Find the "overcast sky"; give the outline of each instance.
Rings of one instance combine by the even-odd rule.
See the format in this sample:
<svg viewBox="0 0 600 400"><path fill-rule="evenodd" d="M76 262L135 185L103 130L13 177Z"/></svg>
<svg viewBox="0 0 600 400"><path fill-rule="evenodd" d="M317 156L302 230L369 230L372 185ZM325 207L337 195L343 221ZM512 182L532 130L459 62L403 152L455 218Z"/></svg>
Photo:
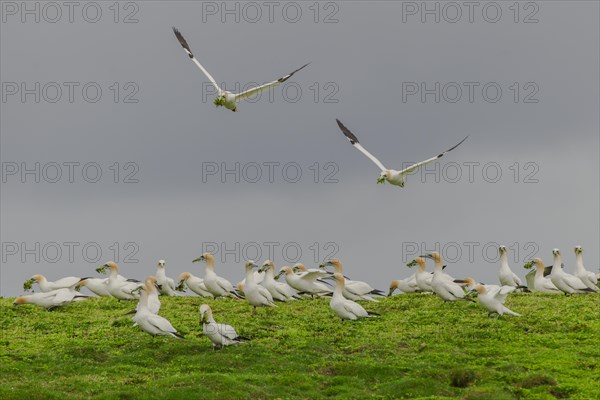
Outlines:
<svg viewBox="0 0 600 400"><path fill-rule="evenodd" d="M544 1L536 2L477 3L474 8L430 2L440 15L422 13L421 2L315 2L228 3L228 14L220 2L122 2L117 10L112 2L82 3L73 9L44 7L44 3L3 2L1 30L1 159L2 163L0 296L20 295L23 282L36 272L53 280L65 276L96 276L95 267L113 259L119 263L123 275L140 279L154 272L158 259L165 259L170 276L186 271L203 276L203 266L190 263L206 249L217 249L217 272L235 282L243 278L243 258L274 259L277 268L300 260L311 267L332 254L342 259L346 275L386 289L390 281L413 273L403 265L417 254L440 248L454 277L472 276L484 282L497 283L497 243L510 246L513 271L524 276L523 263L535 255L552 264L552 248L562 249L567 272L574 268L573 246L583 245L586 268L596 270L600 262L599 126L599 6L597 2ZM275 79L308 62L312 63L286 83L257 100L240 102L237 113L215 107L207 79L183 52L170 27L179 27L199 61L229 90ZM429 174L410 176L405 188L376 184L379 169L347 142L334 120L339 117L384 164L394 169L435 155L470 135L465 143L428 168Z"/></svg>

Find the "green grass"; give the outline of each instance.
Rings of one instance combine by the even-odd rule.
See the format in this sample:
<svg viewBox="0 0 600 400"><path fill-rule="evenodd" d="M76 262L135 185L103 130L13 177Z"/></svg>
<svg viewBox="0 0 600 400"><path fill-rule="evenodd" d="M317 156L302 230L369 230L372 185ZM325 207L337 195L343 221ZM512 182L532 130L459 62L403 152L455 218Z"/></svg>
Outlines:
<svg viewBox="0 0 600 400"><path fill-rule="evenodd" d="M239 399L399 398L448 399L600 399L600 295L571 296L532 294L511 294L506 305L525 316L490 318L478 305L465 302L445 303L431 295L401 295L366 304L367 309L380 313L383 317L353 322L343 321L333 316L326 299L298 301L271 309L260 309L254 317L247 302L229 299L208 301L218 321L232 324L240 334L254 339L249 343L215 352L198 325L200 304L206 300L196 297L162 298L161 315L169 319L186 339L154 338L131 326L130 316L123 315L135 305L108 299L95 299L51 311L28 305L13 307L11 299L0 299L0 399L134 399L138 398Z"/></svg>

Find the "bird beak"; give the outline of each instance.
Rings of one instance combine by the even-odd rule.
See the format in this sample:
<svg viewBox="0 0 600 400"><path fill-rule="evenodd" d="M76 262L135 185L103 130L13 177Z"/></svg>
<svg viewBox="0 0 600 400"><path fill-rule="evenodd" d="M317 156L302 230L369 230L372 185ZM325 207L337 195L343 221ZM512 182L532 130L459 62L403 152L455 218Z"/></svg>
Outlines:
<svg viewBox="0 0 600 400"><path fill-rule="evenodd" d="M196 262L204 261L205 260L204 256L201 256L197 258L192 261L193 263Z"/></svg>
<svg viewBox="0 0 600 400"><path fill-rule="evenodd" d="M178 291L184 292L185 291L184 286L184 280L181 280L178 284L176 288L177 292Z"/></svg>
<svg viewBox="0 0 600 400"><path fill-rule="evenodd" d="M432 259L432 256L429 254L425 255L421 255L420 257L425 258Z"/></svg>
<svg viewBox="0 0 600 400"><path fill-rule="evenodd" d="M278 273L274 278L274 279L278 280L284 273L284 271L282 271Z"/></svg>
<svg viewBox="0 0 600 400"><path fill-rule="evenodd" d="M390 297L394 291L395 289L390 288L388 293L387 297Z"/></svg>

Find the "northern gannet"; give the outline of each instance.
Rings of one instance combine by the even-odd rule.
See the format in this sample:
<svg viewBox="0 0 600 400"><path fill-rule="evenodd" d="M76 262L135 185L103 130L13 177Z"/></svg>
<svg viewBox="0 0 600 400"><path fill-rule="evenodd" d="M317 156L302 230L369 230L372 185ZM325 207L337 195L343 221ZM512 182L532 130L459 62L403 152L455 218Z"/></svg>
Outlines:
<svg viewBox="0 0 600 400"><path fill-rule="evenodd" d="M375 157L360 144L356 136L337 119L336 120L338 125L342 132L352 145L370 159L371 161L377 165L381 171L380 177L378 178L377 183L383 183L386 181L393 185L404 187L406 175L410 174L418 168L424 165L440 158L450 151L456 148L466 140L468 136L466 137L453 147L441 153L436 156L417 163L399 171L387 168Z"/></svg>
<svg viewBox="0 0 600 400"><path fill-rule="evenodd" d="M250 340L250 339L238 335L232 326L218 323L214 320L211 308L208 304L202 304L200 308L200 322L203 328L203 332L211 341L213 345L213 349L218 347L221 348L225 346L240 344Z"/></svg>
<svg viewBox="0 0 600 400"><path fill-rule="evenodd" d="M78 284L82 278L74 277L68 277L62 278L53 282L48 281L45 276L39 274L35 274L28 280L24 283L23 287L25 291L31 289L33 283L37 283L42 293L43 292L48 292L64 288L75 288Z"/></svg>
<svg viewBox="0 0 600 400"><path fill-rule="evenodd" d="M388 297L392 295L395 290L399 290L404 293L414 293L422 291L417 284L416 279L416 274L414 274L409 277L402 279L393 280L390 284L389 292L388 293Z"/></svg>
<svg viewBox="0 0 600 400"><path fill-rule="evenodd" d="M320 296L329 294L332 292L324 283L317 281L322 275L323 271L308 271L297 275L293 272L292 268L288 266L284 266L276 277L277 280L281 275L285 274L285 278L287 283L301 294L307 294L313 296Z"/></svg>
<svg viewBox="0 0 600 400"><path fill-rule="evenodd" d="M553 251L554 261L552 270L550 275L550 279L555 286L565 294L584 293L590 293L595 291L589 288L576 276L564 272L562 265L562 258L559 249L554 248Z"/></svg>
<svg viewBox="0 0 600 400"><path fill-rule="evenodd" d="M214 103L217 107L222 106L232 111L237 112L237 102L249 97L253 96L269 88L270 87L278 85L286 81L297 72L309 65L308 63L288 74L276 80L248 90L240 93L234 93L221 89L215 80L201 64L197 60L194 56L188 44L178 29L173 28L176 37L186 53L189 57L200 69L210 81L218 92L217 96L214 101Z"/></svg>
<svg viewBox="0 0 600 400"><path fill-rule="evenodd" d="M178 338L183 338L166 318L152 312L148 306L148 298L149 294L152 290L156 290L154 286L151 282L156 282L154 279L150 281L147 279L145 284L141 288L141 293L140 298L135 316L131 319L144 331L153 336L168 336Z"/></svg>
<svg viewBox="0 0 600 400"><path fill-rule="evenodd" d="M424 258L420 257L416 257L413 261L407 264L408 267L412 267L416 264L418 264L418 270L415 274L415 280L417 285L421 291L428 292L433 292L433 287L432 289L431 283L433 278L433 274L426 271L426 263Z"/></svg>
<svg viewBox="0 0 600 400"><path fill-rule="evenodd" d="M140 286L137 290L139 291L145 288L147 293L147 300L146 304L149 311L154 314L158 314L160 309L161 305L159 298L159 293L157 281L157 277L151 275L146 278L144 286ZM138 311L141 303L141 298L136 307L136 312Z"/></svg>
<svg viewBox="0 0 600 400"><path fill-rule="evenodd" d="M330 303L331 308L340 318L348 320L355 320L368 317L377 316L378 314L368 312L359 304L344 297L343 293L345 278L341 273L336 272L333 275L336 281L336 285Z"/></svg>
<svg viewBox="0 0 600 400"><path fill-rule="evenodd" d="M156 273L156 281L159 288L160 294L168 296L175 296L177 295L175 283L173 279L166 276L165 265L166 264L164 260L159 260Z"/></svg>
<svg viewBox="0 0 600 400"><path fill-rule="evenodd" d="M281 301L283 302L295 299L294 294L292 288L288 284L276 281L274 278L274 274L275 268L273 261L267 260L262 264L261 270L264 271L264 279L261 285L265 287L271 294L274 300Z"/></svg>
<svg viewBox="0 0 600 400"><path fill-rule="evenodd" d="M516 313L504 306L508 294L514 291L517 288L513 286L493 286L477 285L473 288L478 292L478 301L481 306L488 311L488 315L490 316L496 312L501 317L504 313L515 316L521 316L521 314Z"/></svg>
<svg viewBox="0 0 600 400"><path fill-rule="evenodd" d="M272 296L268 289L258 284L254 280L253 268L260 268L251 259L245 263L246 280L244 286L244 294L246 299L253 307L253 314L256 310L256 307L262 307L266 306L271 307L275 307Z"/></svg>
<svg viewBox="0 0 600 400"><path fill-rule="evenodd" d="M103 297L112 297L108 291L108 278L95 278L87 277L81 279L77 286L78 287L85 287L92 292L98 296Z"/></svg>
<svg viewBox="0 0 600 400"><path fill-rule="evenodd" d="M580 279L589 289L596 291L600 291L600 289L598 286L598 277L592 272L586 270L583 264L583 251L582 246L576 246L574 250L576 257L576 267L574 275Z"/></svg>
<svg viewBox="0 0 600 400"><path fill-rule="evenodd" d="M472 301L472 299L467 298L465 292L461 286L457 283L447 274L443 272L442 258L439 253L435 251L426 255L422 255L421 257L433 259L435 266L431 286L436 294L446 301L454 301L462 299Z"/></svg>
<svg viewBox="0 0 600 400"><path fill-rule="evenodd" d="M550 279L544 276L545 267L543 261L539 258L535 258L530 262L526 263L524 267L528 269L535 265L536 270L533 282L533 290L537 292L545 293L549 293L556 294L561 292L553 283Z"/></svg>
<svg viewBox="0 0 600 400"><path fill-rule="evenodd" d="M188 287L192 291L200 296L205 297L214 298L214 295L207 289L203 279L195 276L188 272L184 272L180 274L179 279L180 281L177 287L177 290L184 291L184 285Z"/></svg>
<svg viewBox="0 0 600 400"><path fill-rule="evenodd" d="M233 285L227 280L217 275L214 271L214 256L206 251L199 257L193 260L192 262L199 262L201 261L206 263L204 283L208 291L216 297L226 297L239 298L239 296L235 293Z"/></svg>
<svg viewBox="0 0 600 400"><path fill-rule="evenodd" d="M85 300L89 298L89 296L83 295L71 288L62 288L60 289L53 290L46 292L42 292L16 297L13 303L14 305L29 304L33 304L48 309L63 306L70 303Z"/></svg>
<svg viewBox="0 0 600 400"><path fill-rule="evenodd" d="M348 299L356 301L359 300L365 300L377 302L372 296L383 296L386 294L380 290L375 289L365 282L346 279L343 288L343 295ZM343 274L343 267L341 261L336 258L329 260L323 264L320 265L320 268L324 269L329 266L333 266L336 272Z"/></svg>
<svg viewBox="0 0 600 400"><path fill-rule="evenodd" d="M525 288L522 285L521 279L510 269L508 262L508 252L506 246L500 245L499 247L500 261L499 280L502 286L511 286L521 288Z"/></svg>
<svg viewBox="0 0 600 400"><path fill-rule="evenodd" d="M140 295L134 291L144 284L135 280L124 280L118 277L118 265L114 262L111 261L96 269L97 272L104 273L107 267L110 269L110 273L107 286L109 294L119 300L130 300L139 299Z"/></svg>

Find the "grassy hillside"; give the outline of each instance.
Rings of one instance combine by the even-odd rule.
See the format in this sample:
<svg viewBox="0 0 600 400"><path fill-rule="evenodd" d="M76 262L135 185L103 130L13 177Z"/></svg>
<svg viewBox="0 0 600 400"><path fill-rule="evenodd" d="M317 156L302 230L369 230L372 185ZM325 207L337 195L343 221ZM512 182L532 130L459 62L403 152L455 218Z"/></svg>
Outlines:
<svg viewBox="0 0 600 400"><path fill-rule="evenodd" d="M196 297L162 298L161 314L168 318L186 339L154 338L131 326L130 316L124 316L135 304L119 303L113 299L95 299L48 312L35 306L12 306L12 299L0 299L0 399L70 399L89 398L106 399L163 398L182 399L251 399L274 398L291 399L346 398L509 399L600 398L600 295L571 296L532 294L512 294L506 305L525 317L490 318L475 303L444 303L432 295L400 295L365 305L368 309L380 313L381 318L350 322L335 318L325 299L298 301L271 309L260 309L254 317L247 302L228 299L208 301L218 321L232 324L241 335L252 337L251 343L214 352L199 326L199 305L206 300Z"/></svg>

